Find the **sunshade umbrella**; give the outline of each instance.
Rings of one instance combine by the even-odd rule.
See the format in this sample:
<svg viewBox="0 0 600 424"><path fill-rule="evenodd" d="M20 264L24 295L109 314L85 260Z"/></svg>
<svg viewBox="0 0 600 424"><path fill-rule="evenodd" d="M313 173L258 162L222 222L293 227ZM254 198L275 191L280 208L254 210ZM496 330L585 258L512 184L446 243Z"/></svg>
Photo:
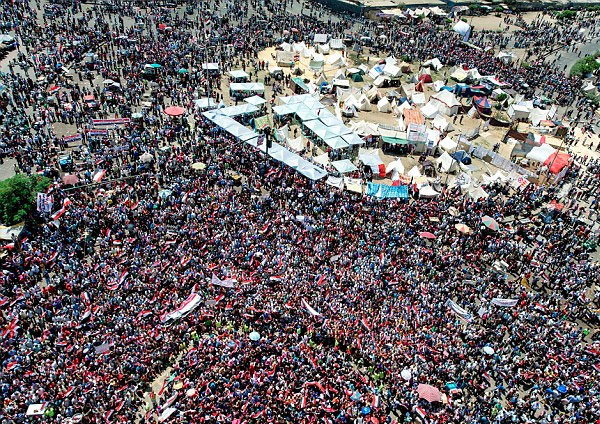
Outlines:
<svg viewBox="0 0 600 424"><path fill-rule="evenodd" d="M410 381L410 380L412 376L410 369L403 369L401 373L401 377L406 381Z"/></svg>
<svg viewBox="0 0 600 424"><path fill-rule="evenodd" d="M260 338L260 334L258 332L254 331L249 334L249 336L250 340L254 341L258 341Z"/></svg>
<svg viewBox="0 0 600 424"><path fill-rule="evenodd" d="M184 74L188 73L188 70L184 68L182 68L178 70L179 75L180 74Z"/></svg>
<svg viewBox="0 0 600 424"><path fill-rule="evenodd" d="M137 112L136 112L132 114L132 118L135 119L140 119L144 116L141 113Z"/></svg>
<svg viewBox="0 0 600 424"><path fill-rule="evenodd" d="M462 233L467 234L471 232L471 228L466 225L461 223L455 225L456 230L457 230Z"/></svg>
<svg viewBox="0 0 600 424"><path fill-rule="evenodd" d="M197 170L202 170L206 168L206 164L205 164L201 162L196 162L191 165L191 168Z"/></svg>
<svg viewBox="0 0 600 424"><path fill-rule="evenodd" d="M62 179L65 184L76 184L79 180L78 176L69 174L65 175L64 175Z"/></svg>
<svg viewBox="0 0 600 424"><path fill-rule="evenodd" d="M115 83L115 81L111 79L107 79L103 81L103 84L108 86L109 85L110 85Z"/></svg>
<svg viewBox="0 0 600 424"><path fill-rule="evenodd" d="M474 104L480 109L490 109L491 105L487 98L488 97L482 97L474 96L473 101Z"/></svg>
<svg viewBox="0 0 600 424"><path fill-rule="evenodd" d="M169 106L171 107L167 107L164 111L164 113L170 116L174 116L174 117L183 115L185 112L185 108L177 106Z"/></svg>
<svg viewBox="0 0 600 424"><path fill-rule="evenodd" d="M424 399L430 402L437 402L441 401L442 395L440 391L436 388L430 385L426 384L418 384L417 390L419 397Z"/></svg>
<svg viewBox="0 0 600 424"><path fill-rule="evenodd" d="M140 161L145 162L145 163L150 162L153 160L153 156L150 153L146 152L140 156Z"/></svg>
<svg viewBox="0 0 600 424"><path fill-rule="evenodd" d="M419 236L423 238L431 239L435 239L436 237L433 233L429 232L419 232Z"/></svg>
<svg viewBox="0 0 600 424"><path fill-rule="evenodd" d="M494 354L494 350L493 348L489 346L485 346L482 351L488 355L492 355Z"/></svg>
<svg viewBox="0 0 600 424"><path fill-rule="evenodd" d="M498 231L499 229L499 225L495 219L486 215L482 218L482 222L485 226L494 231Z"/></svg>
<svg viewBox="0 0 600 424"><path fill-rule="evenodd" d="M162 66L162 65L155 63L151 64L150 63L150 67L155 68L161 68Z"/></svg>
<svg viewBox="0 0 600 424"><path fill-rule="evenodd" d="M453 216L458 216L459 214L459 210L452 206L448 208L448 212Z"/></svg>

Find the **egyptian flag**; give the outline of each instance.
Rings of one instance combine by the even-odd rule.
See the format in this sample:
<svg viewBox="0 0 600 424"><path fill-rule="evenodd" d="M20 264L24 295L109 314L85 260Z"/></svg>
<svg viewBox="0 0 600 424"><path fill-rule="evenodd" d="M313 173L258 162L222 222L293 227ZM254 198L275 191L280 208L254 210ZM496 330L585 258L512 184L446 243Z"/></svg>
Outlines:
<svg viewBox="0 0 600 424"><path fill-rule="evenodd" d="M112 410L110 411L109 411L104 414L104 418L107 423L111 422L110 421L110 419L114 411Z"/></svg>
<svg viewBox="0 0 600 424"><path fill-rule="evenodd" d="M87 319L91 316L92 310L91 305L88 304L88 305L85 310L84 313L81 318L81 321L83 321Z"/></svg>
<svg viewBox="0 0 600 424"><path fill-rule="evenodd" d="M414 411L419 417L422 422L427 422L426 419L426 411L419 407L414 407Z"/></svg>
<svg viewBox="0 0 600 424"><path fill-rule="evenodd" d="M75 386L71 386L71 387L61 394L60 397L64 399L71 395L75 389Z"/></svg>
<svg viewBox="0 0 600 424"><path fill-rule="evenodd" d="M325 279L326 278L324 274L322 274L319 278L317 282L317 285L320 286L324 283Z"/></svg>
<svg viewBox="0 0 600 424"><path fill-rule="evenodd" d="M15 317L2 332L2 338L7 338L5 337L10 336L10 338L14 338L15 336L16 331L19 327L17 325L18 321L18 317Z"/></svg>
<svg viewBox="0 0 600 424"><path fill-rule="evenodd" d="M116 411L120 411L122 408L124 404L124 401L123 400L119 400L121 401L117 402L116 407L115 406Z"/></svg>
<svg viewBox="0 0 600 424"><path fill-rule="evenodd" d="M268 223L260 230L260 234L264 234L269 230L270 224L271 223Z"/></svg>
<svg viewBox="0 0 600 424"><path fill-rule="evenodd" d="M58 220L67 210L69 206L72 202L67 198L66 197L63 201L63 206L56 212L51 216L53 220Z"/></svg>
<svg viewBox="0 0 600 424"><path fill-rule="evenodd" d="M8 372L20 366L16 361L12 361L14 362L9 362L6 367L6 372Z"/></svg>
<svg viewBox="0 0 600 424"><path fill-rule="evenodd" d="M117 284L120 285L126 280L129 274L128 275L128 271L123 271L120 276Z"/></svg>
<svg viewBox="0 0 600 424"><path fill-rule="evenodd" d="M303 396L303 397L300 404L300 409L305 409L307 404L307 398L306 389Z"/></svg>
<svg viewBox="0 0 600 424"><path fill-rule="evenodd" d="M166 387L167 381L166 377L163 381L161 388L158 393L158 396L162 396L163 393Z"/></svg>
<svg viewBox="0 0 600 424"><path fill-rule="evenodd" d="M148 316L152 315L152 312L148 310L143 310L136 316L139 318L144 318Z"/></svg>
<svg viewBox="0 0 600 424"><path fill-rule="evenodd" d="M370 331L371 331L371 327L366 319L366 318L363 317L361 320L361 322L366 329Z"/></svg>
<svg viewBox="0 0 600 424"><path fill-rule="evenodd" d="M58 255L58 251L54 251L51 256L50 256L46 262L46 264L50 263L50 262L54 261L54 260Z"/></svg>
<svg viewBox="0 0 600 424"><path fill-rule="evenodd" d="M373 395L371 405L372 408L379 408L380 406L380 400L379 396L375 395Z"/></svg>
<svg viewBox="0 0 600 424"><path fill-rule="evenodd" d="M95 183L99 183L102 180L106 173L106 170L102 169L100 169L94 174L93 178L92 178Z"/></svg>

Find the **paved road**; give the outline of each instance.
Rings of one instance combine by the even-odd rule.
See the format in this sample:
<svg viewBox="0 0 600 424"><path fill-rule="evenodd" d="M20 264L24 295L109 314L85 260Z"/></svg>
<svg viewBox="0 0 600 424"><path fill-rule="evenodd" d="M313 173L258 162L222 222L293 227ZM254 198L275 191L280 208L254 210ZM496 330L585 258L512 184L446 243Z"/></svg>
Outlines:
<svg viewBox="0 0 600 424"><path fill-rule="evenodd" d="M555 60L554 64L556 68L563 69L566 65L566 71L569 72L574 63L581 58L594 53L600 50L600 37L591 40L585 43L580 43L575 51L569 51L561 50L548 56L551 59Z"/></svg>

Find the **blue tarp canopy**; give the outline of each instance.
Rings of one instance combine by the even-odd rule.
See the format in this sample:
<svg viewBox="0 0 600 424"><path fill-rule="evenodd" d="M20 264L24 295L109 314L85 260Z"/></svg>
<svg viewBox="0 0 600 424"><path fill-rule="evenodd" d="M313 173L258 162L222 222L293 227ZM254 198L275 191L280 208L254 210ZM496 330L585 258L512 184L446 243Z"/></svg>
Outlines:
<svg viewBox="0 0 600 424"><path fill-rule="evenodd" d="M408 199L408 186L393 186L371 183L369 181L367 188L367 195L373 196L381 199L388 198L393 198Z"/></svg>

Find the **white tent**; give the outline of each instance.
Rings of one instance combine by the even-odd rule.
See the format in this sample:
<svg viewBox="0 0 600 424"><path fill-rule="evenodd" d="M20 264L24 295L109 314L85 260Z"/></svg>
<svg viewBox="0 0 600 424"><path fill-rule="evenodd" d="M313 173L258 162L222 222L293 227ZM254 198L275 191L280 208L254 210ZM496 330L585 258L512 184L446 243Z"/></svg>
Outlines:
<svg viewBox="0 0 600 424"><path fill-rule="evenodd" d="M473 183L469 186L468 190L468 194L470 198L474 200L481 199L487 199L490 195L479 185Z"/></svg>
<svg viewBox="0 0 600 424"><path fill-rule="evenodd" d="M405 169L400 159L396 159L388 164L386 167L386 173L389 173L393 171L397 171L399 174L403 174L405 170Z"/></svg>
<svg viewBox="0 0 600 424"><path fill-rule="evenodd" d="M319 88L324 82L326 85L327 81L324 75L321 73L317 79L316 78L315 83Z"/></svg>
<svg viewBox="0 0 600 424"><path fill-rule="evenodd" d="M417 165L415 165L406 175L412 178L417 178L422 176L422 175Z"/></svg>
<svg viewBox="0 0 600 424"><path fill-rule="evenodd" d="M443 132L449 131L453 128L450 122L446 120L443 116L438 114L433 120L432 124L433 128L435 128Z"/></svg>
<svg viewBox="0 0 600 424"><path fill-rule="evenodd" d="M527 153L526 158L540 163L544 163L550 156L556 152L556 149L549 145L550 144L545 143L540 146L533 147L531 151Z"/></svg>
<svg viewBox="0 0 600 424"><path fill-rule="evenodd" d="M548 110L544 110L537 108L532 108L534 109L530 111L529 115L529 119L534 126L539 126L540 122L540 121L549 119L548 118Z"/></svg>
<svg viewBox="0 0 600 424"><path fill-rule="evenodd" d="M381 75L377 77L373 82L374 87L380 87L384 84L385 80L385 78Z"/></svg>
<svg viewBox="0 0 600 424"><path fill-rule="evenodd" d="M331 162L331 164L338 172L343 173L347 173L356 171L358 169L351 161L347 159L342 159L344 160L340 160Z"/></svg>
<svg viewBox="0 0 600 424"><path fill-rule="evenodd" d="M450 78L451 78L459 82L461 82L465 81L468 77L468 75L466 71L465 71L460 67L456 67L452 72L450 76Z"/></svg>
<svg viewBox="0 0 600 424"><path fill-rule="evenodd" d="M517 57L514 53L504 52L503 53L502 51L498 53L497 57L503 62L507 64L512 63Z"/></svg>
<svg viewBox="0 0 600 424"><path fill-rule="evenodd" d="M454 94L446 90L441 90L441 91L431 96L430 101L437 108L439 112L449 116L452 116L458 113L458 110L461 105Z"/></svg>
<svg viewBox="0 0 600 424"><path fill-rule="evenodd" d="M461 35L461 36L465 37L466 35L470 33L471 28L469 24L461 20L454 25L453 30Z"/></svg>
<svg viewBox="0 0 600 424"><path fill-rule="evenodd" d="M347 106L351 106L357 109L358 111L360 108L361 104L357 98L353 95L349 95L344 101L344 105Z"/></svg>
<svg viewBox="0 0 600 424"><path fill-rule="evenodd" d="M443 65L439 60L438 58L434 58L423 63L423 66L426 67L431 67L438 71L443 67Z"/></svg>
<svg viewBox="0 0 600 424"><path fill-rule="evenodd" d="M375 79L379 76L384 72L384 66L378 64L369 70L368 74L371 78Z"/></svg>
<svg viewBox="0 0 600 424"><path fill-rule="evenodd" d="M433 87L436 92L439 92L445 85L446 84L442 81L438 80L433 82Z"/></svg>
<svg viewBox="0 0 600 424"><path fill-rule="evenodd" d="M379 149L370 149L360 148L359 151L359 156L358 154L359 159L364 165L374 167L378 167L379 165L385 163L381 159L379 153Z"/></svg>
<svg viewBox="0 0 600 424"><path fill-rule="evenodd" d="M328 34L315 34L313 40L315 44L322 44L327 43L328 39Z"/></svg>
<svg viewBox="0 0 600 424"><path fill-rule="evenodd" d="M458 168L457 161L452 158L447 152L444 152L436 161L440 171L447 173L455 172Z"/></svg>
<svg viewBox="0 0 600 424"><path fill-rule="evenodd" d="M322 68L324 66L325 60L325 59L323 55L319 53L312 54L312 58L310 62L309 67L314 70L318 70Z"/></svg>
<svg viewBox="0 0 600 424"><path fill-rule="evenodd" d="M386 97L383 97L377 104L377 108L379 112L389 113L391 109L390 103L389 102Z"/></svg>
<svg viewBox="0 0 600 424"><path fill-rule="evenodd" d="M527 107L515 104L511 105L510 105L507 111L508 116L514 121L517 120L528 119L529 115L529 110Z"/></svg>
<svg viewBox="0 0 600 424"><path fill-rule="evenodd" d="M459 145L448 136L447 136L442 140L440 141L439 146L439 147L448 152L454 151L457 147Z"/></svg>
<svg viewBox="0 0 600 424"><path fill-rule="evenodd" d="M372 102L378 101L382 96L382 95L377 88L378 87L373 86L372 88L367 91L366 95L369 101Z"/></svg>
<svg viewBox="0 0 600 424"><path fill-rule="evenodd" d="M359 105L358 109L362 111L371 111L371 105L367 97L363 94L358 100Z"/></svg>
<svg viewBox="0 0 600 424"><path fill-rule="evenodd" d="M416 105L422 105L426 103L426 101L425 94L421 92L416 92L412 94L412 99L411 97L412 102Z"/></svg>
<svg viewBox="0 0 600 424"><path fill-rule="evenodd" d="M316 156L311 159L315 160L313 161L324 166L327 166L329 163L329 154L326 152L318 156Z"/></svg>
<svg viewBox="0 0 600 424"><path fill-rule="evenodd" d="M330 52L330 48L328 44L319 44L317 47L317 51L320 53L325 54L329 54Z"/></svg>
<svg viewBox="0 0 600 424"><path fill-rule="evenodd" d="M328 58L327 63L333 67L341 67L345 66L346 62L344 58L338 53L334 53Z"/></svg>
<svg viewBox="0 0 600 424"><path fill-rule="evenodd" d="M249 78L249 74L242 70L232 70L227 73L233 78L236 79L244 78L248 79Z"/></svg>
<svg viewBox="0 0 600 424"><path fill-rule="evenodd" d="M420 109L423 116L429 119L433 119L439 112L435 105L433 105L431 101L424 106Z"/></svg>
<svg viewBox="0 0 600 424"><path fill-rule="evenodd" d="M280 48L284 51L288 52L292 51L292 45L286 42L284 42L280 44Z"/></svg>
<svg viewBox="0 0 600 424"><path fill-rule="evenodd" d="M400 68L393 64L387 63L389 64L386 64L383 70L384 74L390 77L395 78L402 74L401 68Z"/></svg>
<svg viewBox="0 0 600 424"><path fill-rule="evenodd" d="M304 42L299 42L301 43L293 43L292 47L293 51L297 53L301 53L305 48L306 50L306 46Z"/></svg>
<svg viewBox="0 0 600 424"><path fill-rule="evenodd" d="M276 61L277 65L282 66L292 66L290 65L294 63L294 52L278 51L276 53Z"/></svg>
<svg viewBox="0 0 600 424"><path fill-rule="evenodd" d="M354 117L358 116L358 112L356 106L350 104L346 104L341 112L343 116L350 117Z"/></svg>
<svg viewBox="0 0 600 424"><path fill-rule="evenodd" d="M431 187L432 186L427 185L423 185L419 190L419 197L422 198L431 198L435 197L439 195L440 194Z"/></svg>

